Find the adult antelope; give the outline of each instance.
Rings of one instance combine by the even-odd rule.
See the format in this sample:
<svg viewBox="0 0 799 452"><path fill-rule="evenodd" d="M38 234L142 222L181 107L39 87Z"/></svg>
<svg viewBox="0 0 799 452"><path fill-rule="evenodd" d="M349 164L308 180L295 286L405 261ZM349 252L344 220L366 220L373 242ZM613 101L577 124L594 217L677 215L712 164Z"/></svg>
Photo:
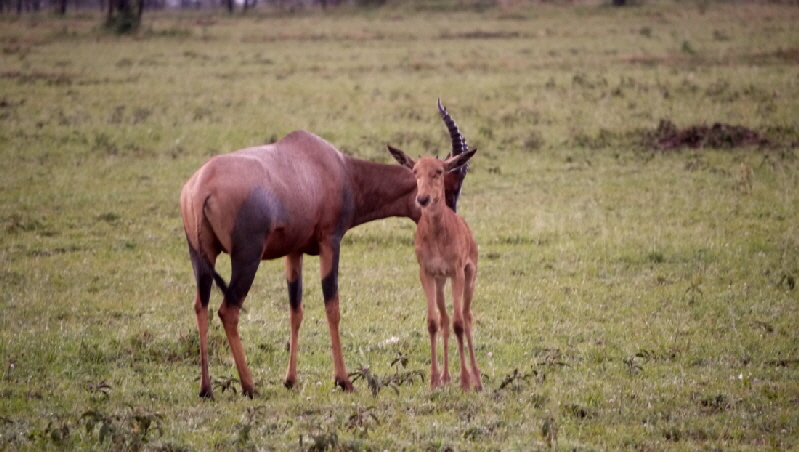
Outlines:
<svg viewBox="0 0 799 452"><path fill-rule="evenodd" d="M197 288L194 307L200 340L201 372L200 397L213 398L208 365L208 309L211 287L215 281L225 297L218 311L236 365L244 395L253 397L255 389L238 332L239 314L261 260L284 257L288 289L290 321L289 361L284 383L286 387L293 387L297 380L298 335L303 316L302 291L302 263L304 254L319 255L323 294L333 356L335 384L348 391L354 390L346 370L339 335L340 313L339 309L338 276L340 242L348 229L370 221L395 216L419 220L420 212L416 202L416 183L411 173L401 166L375 163L344 155L323 139L307 131L294 131L273 144L250 148L211 158L185 184L181 193L181 211ZM454 122L439 102L439 111L450 132L453 154L459 154L466 145ZM447 178L446 185L448 205L455 209L464 173L459 173ZM215 269L216 259L221 252L229 253L231 262L231 279L228 285Z"/></svg>
<svg viewBox="0 0 799 452"><path fill-rule="evenodd" d="M411 169L416 180L416 201L421 210L415 238L415 250L420 269L420 278L427 301L428 330L431 344L431 362L430 385L432 389L451 381L448 364L449 319L445 304L444 289L447 278L451 279L453 306L452 326L457 338L460 361L460 387L467 392L473 386L477 391L482 389L481 375L475 358L472 333L472 319L471 306L476 282L478 252L476 243L468 226L464 219L445 205L445 175L460 171L477 150L465 150L442 161L434 157L423 157L416 161L407 156L403 151L389 146L389 151L399 163ZM443 373L439 373L437 355L437 334L440 329L443 341ZM464 352L464 335L467 341L471 371L467 367Z"/></svg>

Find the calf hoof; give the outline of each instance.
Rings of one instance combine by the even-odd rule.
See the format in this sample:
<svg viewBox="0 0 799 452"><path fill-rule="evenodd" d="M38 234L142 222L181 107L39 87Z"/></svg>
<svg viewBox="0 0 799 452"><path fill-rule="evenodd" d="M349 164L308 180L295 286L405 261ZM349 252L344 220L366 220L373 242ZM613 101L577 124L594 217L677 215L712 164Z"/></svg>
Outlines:
<svg viewBox="0 0 799 452"><path fill-rule="evenodd" d="M471 378L469 373L461 373L460 380L460 386L463 391L466 392L470 391L471 387Z"/></svg>
<svg viewBox="0 0 799 452"><path fill-rule="evenodd" d="M443 385L448 385L452 382L450 374L445 372L446 373L443 373L440 379L440 384Z"/></svg>

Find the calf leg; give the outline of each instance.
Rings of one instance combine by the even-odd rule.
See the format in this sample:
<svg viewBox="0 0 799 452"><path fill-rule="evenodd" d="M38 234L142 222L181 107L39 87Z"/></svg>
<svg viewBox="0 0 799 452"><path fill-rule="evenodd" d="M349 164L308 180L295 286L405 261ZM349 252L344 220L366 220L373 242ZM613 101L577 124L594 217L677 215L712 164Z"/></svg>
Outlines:
<svg viewBox="0 0 799 452"><path fill-rule="evenodd" d="M450 319L446 309L445 293L444 293L446 278L436 278L435 282L436 286L436 303L440 317L439 323L443 346L443 371L441 375L441 384L446 385L451 382L451 378L449 370L449 357L448 352L449 348L450 328Z"/></svg>
<svg viewBox="0 0 799 452"><path fill-rule="evenodd" d="M464 296L463 309L465 334L467 342L470 360L472 384L475 390L480 391L482 387L481 373L476 361L474 349L472 332L473 328L473 318L471 308L475 287L476 277L476 267L468 266L465 273L466 279L466 283L464 291Z"/></svg>
<svg viewBox="0 0 799 452"><path fill-rule="evenodd" d="M470 374L466 364L463 339L464 339L465 325L462 301L464 293L464 286L465 284L463 272L455 275L452 279L453 307L453 329L457 338L460 361L460 387L465 391L470 390Z"/></svg>
<svg viewBox="0 0 799 452"><path fill-rule="evenodd" d="M420 279L425 295L427 302L427 323L430 340L431 359L430 382L430 388L435 389L441 385L441 377L438 369L437 348L437 335L439 328L439 314L437 310L436 295L437 290L435 277L427 274L423 269L420 269Z"/></svg>

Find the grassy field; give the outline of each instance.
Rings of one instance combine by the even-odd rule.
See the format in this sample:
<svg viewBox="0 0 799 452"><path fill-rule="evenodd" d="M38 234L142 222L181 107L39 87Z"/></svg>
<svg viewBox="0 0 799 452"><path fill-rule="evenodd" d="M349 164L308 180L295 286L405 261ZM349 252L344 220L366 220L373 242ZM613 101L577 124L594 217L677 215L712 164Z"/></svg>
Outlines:
<svg viewBox="0 0 799 452"><path fill-rule="evenodd" d="M100 16L0 16L0 366L0 450L426 450L430 451L623 450L786 450L799 447L799 307L795 285L799 272L799 125L799 8L774 5L665 2L626 8L542 5L501 10L417 13L395 8L352 14L218 16L202 13L147 13L142 31L132 38L99 32ZM355 395L335 390L316 258L306 258L305 319L300 338L299 387L289 392L281 384L287 361L288 307L282 261L263 262L240 324L246 352L261 394L252 401L238 395L234 366L217 318L211 328L211 369L217 401L199 400L199 346L193 314L194 283L177 206L181 184L210 156L274 140L295 129L310 129L351 155L389 163L385 143L401 147L412 155L447 152L449 138L434 106L440 96L477 152L458 208L474 230L481 256L475 304L477 350L486 390L464 395L457 387L430 392L425 378L391 386L392 379L429 371L424 300L412 247L414 228L409 220L390 219L361 226L345 236L341 266L342 340L349 371L368 367L383 385L357 380ZM724 123L743 125L769 138L771 144L727 149L656 149L652 144L662 119L683 127ZM217 268L227 277L230 262L223 256Z"/></svg>

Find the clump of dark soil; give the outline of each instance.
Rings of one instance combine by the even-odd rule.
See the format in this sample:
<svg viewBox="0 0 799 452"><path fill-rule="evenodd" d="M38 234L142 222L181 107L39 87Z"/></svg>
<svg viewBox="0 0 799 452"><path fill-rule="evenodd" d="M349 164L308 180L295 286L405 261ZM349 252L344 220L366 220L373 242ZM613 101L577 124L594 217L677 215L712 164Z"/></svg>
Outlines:
<svg viewBox="0 0 799 452"><path fill-rule="evenodd" d="M647 147L658 149L704 148L729 149L743 147L771 147L777 144L759 132L740 125L734 125L723 123L715 123L711 125L694 125L680 129L671 120L663 119L655 130L645 133L644 137Z"/></svg>

